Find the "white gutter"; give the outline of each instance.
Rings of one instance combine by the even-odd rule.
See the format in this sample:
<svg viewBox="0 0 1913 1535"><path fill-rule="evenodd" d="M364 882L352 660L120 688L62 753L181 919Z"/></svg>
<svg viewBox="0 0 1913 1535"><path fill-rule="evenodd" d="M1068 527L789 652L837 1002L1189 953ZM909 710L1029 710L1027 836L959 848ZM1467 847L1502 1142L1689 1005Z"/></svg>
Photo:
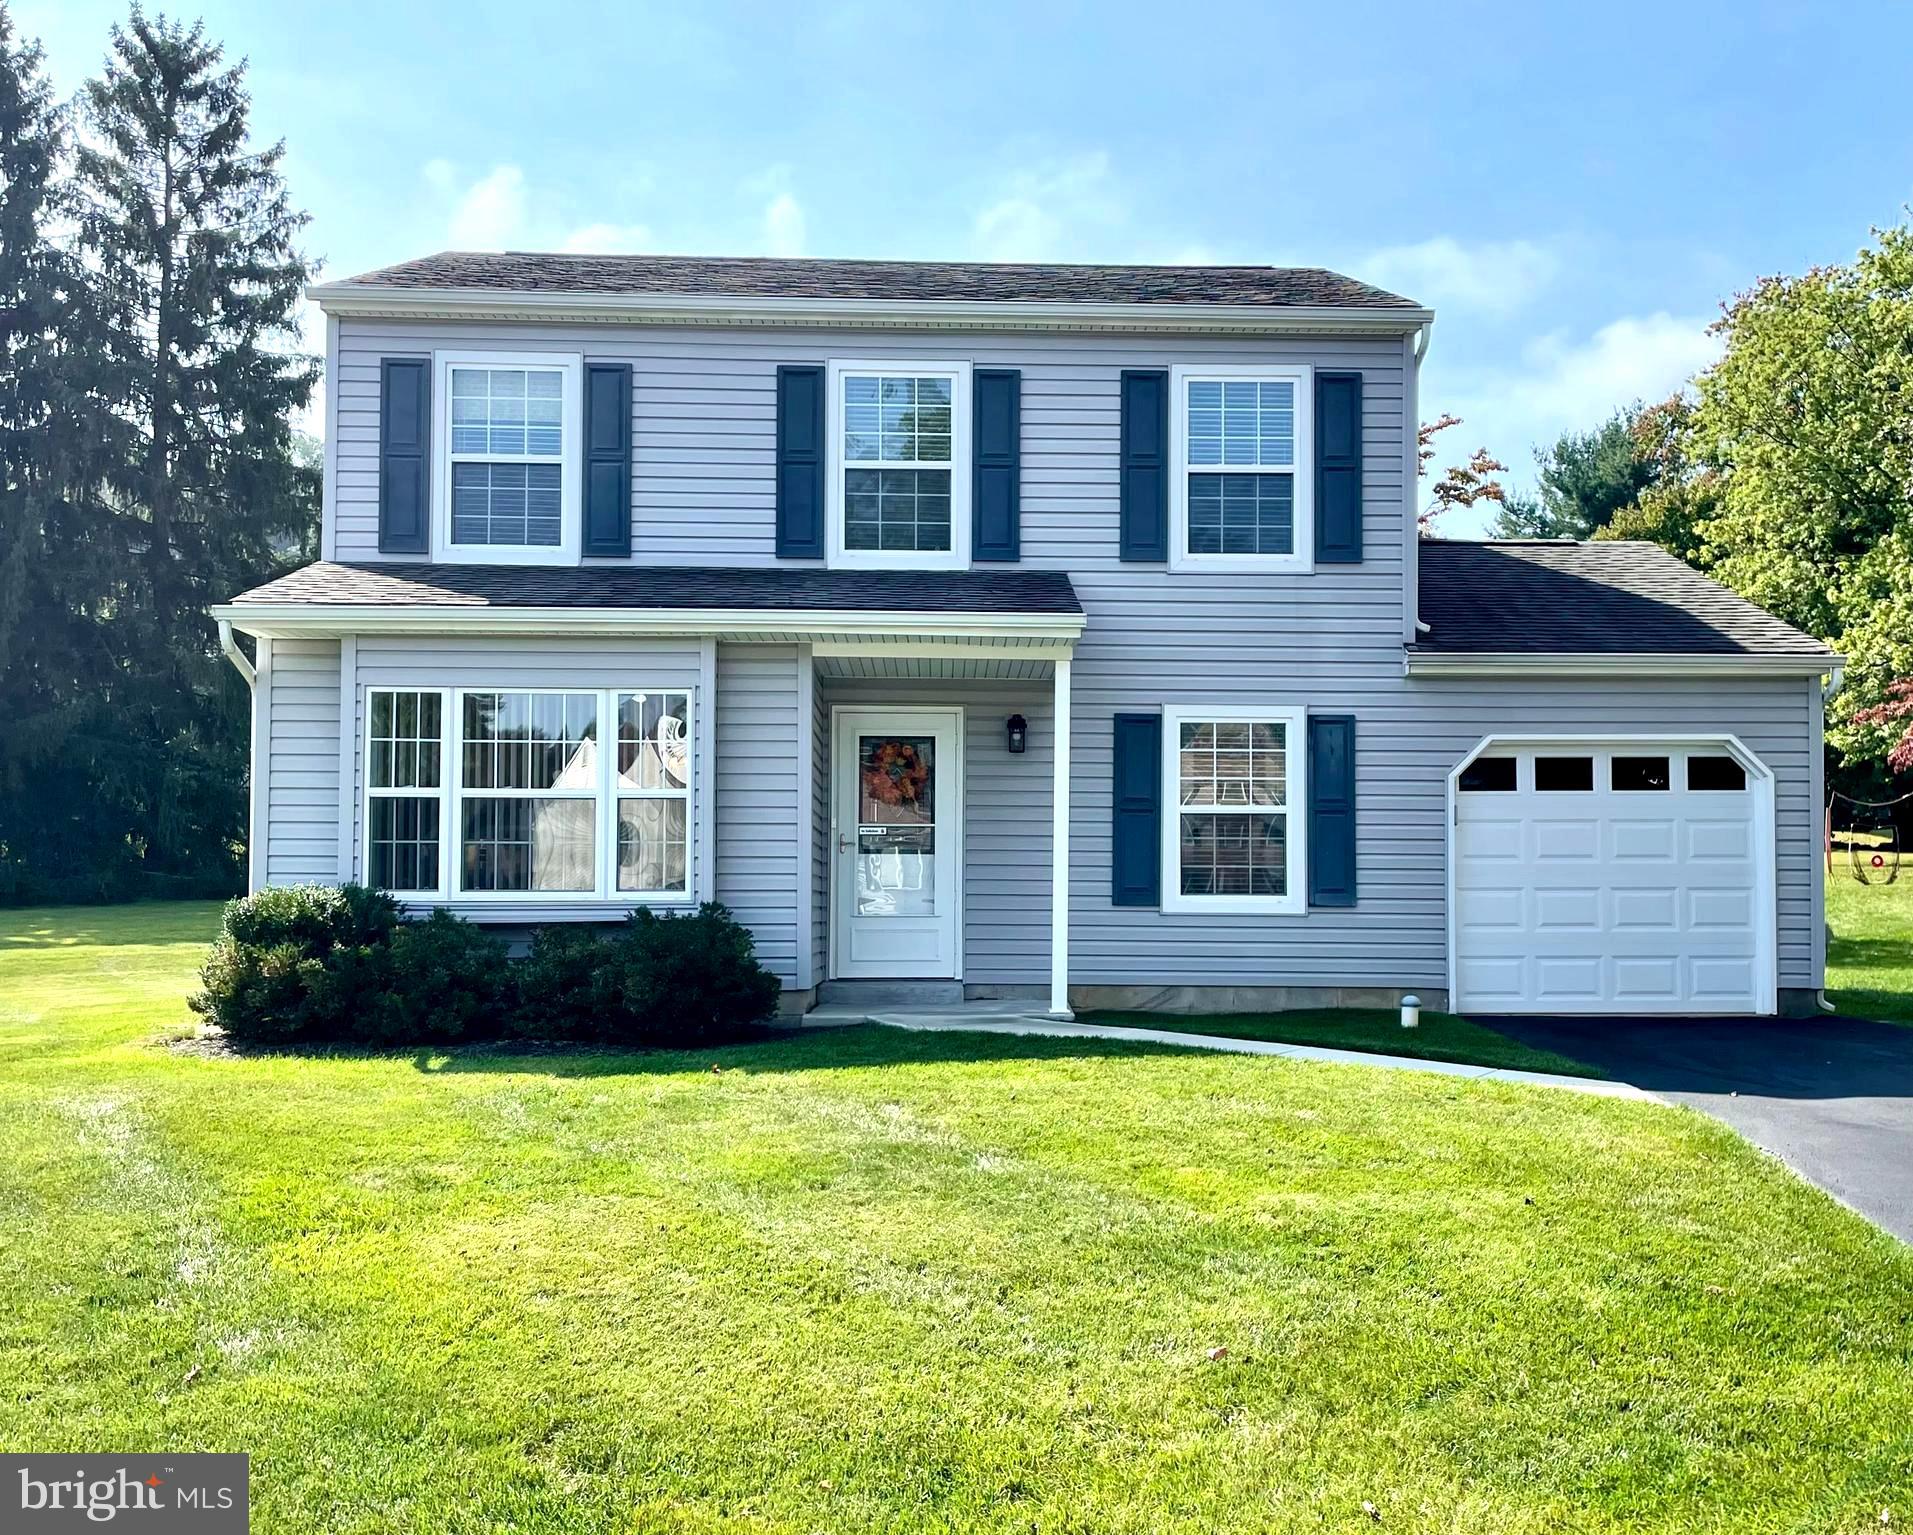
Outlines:
<svg viewBox="0 0 1913 1535"><path fill-rule="evenodd" d="M1256 334L1376 333L1404 335L1421 330L1424 340L1434 312L1422 308L1008 300L813 298L404 287L343 281L308 286L304 293L328 316L717 325L765 325L876 328L936 326L942 328Z"/></svg>
<svg viewBox="0 0 1913 1535"><path fill-rule="evenodd" d="M1082 633L1087 619L1082 614L948 613L913 611L809 611L785 609L656 609L417 604L273 603L249 602L218 605L210 611L223 628L272 637L376 632L517 634L541 632L630 635L845 636L890 636L991 641L1072 641Z"/></svg>
<svg viewBox="0 0 1913 1535"><path fill-rule="evenodd" d="M250 690L255 685L256 677L255 668L233 637L233 625L228 619L218 618L217 626L220 649L243 678Z"/></svg>
<svg viewBox="0 0 1913 1535"><path fill-rule="evenodd" d="M1843 664L1842 656L1721 655L1691 656L1648 653L1585 654L1567 653L1537 654L1517 653L1429 654L1412 652L1404 653L1404 670L1408 675L1469 677L1610 676L1683 677L1817 676Z"/></svg>

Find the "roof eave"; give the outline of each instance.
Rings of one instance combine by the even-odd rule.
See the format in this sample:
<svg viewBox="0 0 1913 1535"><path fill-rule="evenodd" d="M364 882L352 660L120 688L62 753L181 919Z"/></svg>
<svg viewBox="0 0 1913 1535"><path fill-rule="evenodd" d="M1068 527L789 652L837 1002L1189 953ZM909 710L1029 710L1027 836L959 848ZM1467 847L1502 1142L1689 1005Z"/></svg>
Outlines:
<svg viewBox="0 0 1913 1535"><path fill-rule="evenodd" d="M1433 310L1395 306L1334 306L933 299L921 300L513 291L464 288L404 288L346 281L308 286L305 294L327 315L366 318L526 321L668 325L768 325L846 328L911 328L1209 333L1213 334L1412 333L1433 321Z"/></svg>
<svg viewBox="0 0 1913 1535"><path fill-rule="evenodd" d="M1831 651L1820 654L1734 654L1688 655L1661 653L1497 653L1432 652L1408 650L1404 654L1404 669L1409 675L1467 677L1553 676L1726 677L1820 676L1842 667L1845 658Z"/></svg>
<svg viewBox="0 0 1913 1535"><path fill-rule="evenodd" d="M838 642L863 639L913 640L964 645L1072 645L1087 622L1082 613L978 612L926 612L918 610L662 609L599 607L508 607L483 604L413 604L233 602L212 607L211 616L257 638L323 637L365 633L462 635L585 634L626 636L691 636L768 641L805 638Z"/></svg>

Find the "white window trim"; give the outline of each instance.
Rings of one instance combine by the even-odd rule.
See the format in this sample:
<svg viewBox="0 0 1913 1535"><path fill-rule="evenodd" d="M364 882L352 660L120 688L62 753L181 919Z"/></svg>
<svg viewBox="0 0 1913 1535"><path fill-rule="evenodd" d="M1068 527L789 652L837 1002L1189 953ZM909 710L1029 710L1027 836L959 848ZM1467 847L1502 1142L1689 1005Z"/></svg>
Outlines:
<svg viewBox="0 0 1913 1535"><path fill-rule="evenodd" d="M1313 367L1305 364L1207 365L1175 365L1171 369L1170 451L1171 479L1169 490L1171 570L1267 572L1306 571L1313 569L1314 479ZM1287 381L1295 384L1295 461L1290 471L1266 466L1200 466L1203 472L1294 473L1294 551L1286 555L1193 554L1188 551L1187 389L1191 381Z"/></svg>
<svg viewBox="0 0 1913 1535"><path fill-rule="evenodd" d="M1161 819L1162 910L1168 912L1227 914L1299 914L1307 911L1307 713L1306 709L1193 704L1163 706L1161 785L1164 804ZM1286 768L1284 805L1272 807L1188 807L1190 814L1247 814L1277 810L1286 814L1287 894L1280 896L1226 895L1186 895L1181 892L1180 841L1180 726L1186 722L1277 722L1285 727Z"/></svg>
<svg viewBox="0 0 1913 1535"><path fill-rule="evenodd" d="M576 565L580 559L583 460L582 439L582 353L440 351L433 354L432 560L442 563L531 565ZM489 461L532 464L558 462L561 467L561 536L558 546L456 544L452 538L451 369L458 366L558 369L563 375L561 415L565 449L558 459L508 457ZM460 455L472 461L487 461L488 455Z"/></svg>
<svg viewBox="0 0 1913 1535"><path fill-rule="evenodd" d="M435 890L389 892L399 901L463 905L575 905L581 902L604 902L616 906L693 905L699 900L701 860L711 855L697 823L703 769L695 687L630 685L604 689L497 684L447 687L401 683L368 684L364 691L359 774L360 812L359 867L361 878L370 881L372 798L427 797L400 790L374 790L370 784L372 696L378 693L436 694L441 699L439 884ZM527 693L593 697L597 700L600 752L593 790L465 789L462 783L463 701L470 694ZM595 887L584 891L514 890L463 890L457 872L462 868L462 805L466 798L556 798L594 800ZM621 698L681 694L686 700L685 736L690 753L690 782L683 791L622 789L616 782L616 708ZM681 798L686 804L686 889L628 892L617 887L617 801L622 798Z"/></svg>
<svg viewBox="0 0 1913 1535"><path fill-rule="evenodd" d="M374 788L371 784L373 701L374 695L407 693L438 696L440 703L439 783L436 792L440 817L438 883L434 889L388 892L399 901L442 901L448 898L451 857L455 842L451 827L452 808L451 779L455 726L449 714L453 707L452 690L442 687L381 684L365 688L359 774L361 784L359 870L361 879L371 884L372 801L384 798L427 798L431 791Z"/></svg>
<svg viewBox="0 0 1913 1535"><path fill-rule="evenodd" d="M827 530L827 567L847 569L902 569L925 570L967 569L970 563L972 503L972 363L891 358L874 360L832 359L827 368L826 436L828 441ZM844 545L845 483L846 468L843 451L843 387L846 376L876 375L950 378L952 382L951 511L952 548L949 552L847 550Z"/></svg>

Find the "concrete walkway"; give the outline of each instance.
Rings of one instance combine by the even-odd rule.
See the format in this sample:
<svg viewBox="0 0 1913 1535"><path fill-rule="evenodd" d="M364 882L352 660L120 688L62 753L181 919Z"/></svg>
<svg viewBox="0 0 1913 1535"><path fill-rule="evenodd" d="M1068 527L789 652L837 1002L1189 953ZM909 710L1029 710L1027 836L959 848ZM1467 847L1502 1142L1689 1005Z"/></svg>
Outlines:
<svg viewBox="0 0 1913 1535"><path fill-rule="evenodd" d="M1551 1087L1616 1098L1657 1101L1654 1095L1628 1083L1301 1045L1147 1028L1058 1021L1018 1003L967 1002L943 1008L860 1008L844 1006L820 1006L802 1020L806 1027L830 1027L869 1023L912 1030L1117 1040L1223 1052L1279 1057L1291 1060L1415 1071L1470 1079Z"/></svg>

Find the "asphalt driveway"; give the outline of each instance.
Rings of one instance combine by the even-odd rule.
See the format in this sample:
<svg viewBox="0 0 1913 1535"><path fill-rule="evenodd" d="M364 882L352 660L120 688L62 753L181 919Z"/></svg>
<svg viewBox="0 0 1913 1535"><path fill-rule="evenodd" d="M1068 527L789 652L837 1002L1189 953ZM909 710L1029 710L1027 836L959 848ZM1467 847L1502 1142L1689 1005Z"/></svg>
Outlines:
<svg viewBox="0 0 1913 1535"><path fill-rule="evenodd" d="M1576 1058L1664 1098L1713 1114L1903 1240L1913 1242L1913 1029L1852 1018L1810 1019L1499 1018L1482 1021L1520 1040Z"/></svg>

